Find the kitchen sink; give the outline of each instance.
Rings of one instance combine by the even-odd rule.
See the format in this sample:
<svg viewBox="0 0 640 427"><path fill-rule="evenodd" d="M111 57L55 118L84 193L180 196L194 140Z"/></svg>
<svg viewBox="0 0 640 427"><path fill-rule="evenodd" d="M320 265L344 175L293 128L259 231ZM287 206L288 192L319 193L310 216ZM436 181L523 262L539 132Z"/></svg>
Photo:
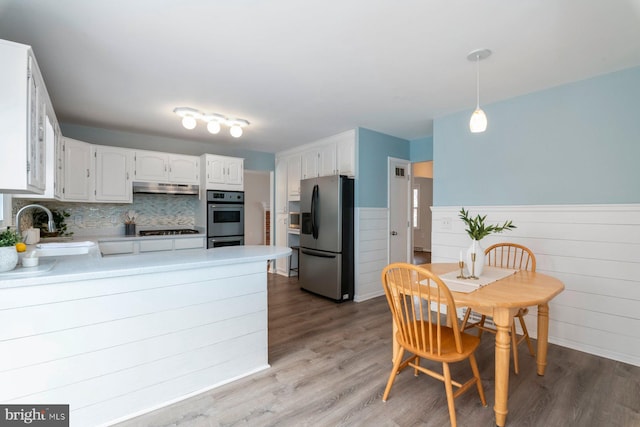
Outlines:
<svg viewBox="0 0 640 427"><path fill-rule="evenodd" d="M100 251L96 242L88 241L82 241L80 242L61 242L43 243L37 244L35 252L38 257L64 256L73 255L82 255Z"/></svg>

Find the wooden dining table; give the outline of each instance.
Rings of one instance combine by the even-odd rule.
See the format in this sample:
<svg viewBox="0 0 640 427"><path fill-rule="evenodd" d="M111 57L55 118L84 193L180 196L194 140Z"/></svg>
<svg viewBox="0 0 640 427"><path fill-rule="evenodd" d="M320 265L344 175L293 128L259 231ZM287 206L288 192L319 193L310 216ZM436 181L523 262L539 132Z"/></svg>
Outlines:
<svg viewBox="0 0 640 427"><path fill-rule="evenodd" d="M485 311L491 312L497 331L495 341L495 400L494 409L496 420L496 426L505 426L508 410L508 395L510 352L510 331L514 316L520 308L537 306L537 374L541 376L545 373L547 356L549 317L549 301L564 290L564 284L556 278L540 273L521 270L514 274L501 279L468 293L452 291L457 307L481 308ZM459 268L457 263L436 263L419 265L439 276L454 271Z"/></svg>

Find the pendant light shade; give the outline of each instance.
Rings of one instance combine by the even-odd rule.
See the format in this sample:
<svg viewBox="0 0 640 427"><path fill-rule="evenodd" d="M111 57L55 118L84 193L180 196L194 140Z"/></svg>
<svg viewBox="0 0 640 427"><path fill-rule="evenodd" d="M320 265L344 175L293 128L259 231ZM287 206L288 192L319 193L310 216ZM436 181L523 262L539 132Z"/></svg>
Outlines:
<svg viewBox="0 0 640 427"><path fill-rule="evenodd" d="M479 74L479 61L486 58L491 55L491 51L487 49L481 49L470 52L467 58L468 60L476 62L476 107L470 119L469 126L471 133L480 133L485 131L487 127L487 118L485 112L480 108L479 101L480 81Z"/></svg>
<svg viewBox="0 0 640 427"><path fill-rule="evenodd" d="M472 115L469 123L470 131L473 133L480 133L485 131L487 127L487 119L486 115L482 109L476 108Z"/></svg>

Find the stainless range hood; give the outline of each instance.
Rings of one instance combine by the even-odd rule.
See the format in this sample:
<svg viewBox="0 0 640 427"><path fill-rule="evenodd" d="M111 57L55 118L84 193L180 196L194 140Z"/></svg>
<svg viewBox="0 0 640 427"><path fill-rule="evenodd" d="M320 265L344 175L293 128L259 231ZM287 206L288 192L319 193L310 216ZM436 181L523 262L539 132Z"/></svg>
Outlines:
<svg viewBox="0 0 640 427"><path fill-rule="evenodd" d="M133 182L133 193L162 194L191 195L199 195L199 185L181 184L162 183L144 182Z"/></svg>

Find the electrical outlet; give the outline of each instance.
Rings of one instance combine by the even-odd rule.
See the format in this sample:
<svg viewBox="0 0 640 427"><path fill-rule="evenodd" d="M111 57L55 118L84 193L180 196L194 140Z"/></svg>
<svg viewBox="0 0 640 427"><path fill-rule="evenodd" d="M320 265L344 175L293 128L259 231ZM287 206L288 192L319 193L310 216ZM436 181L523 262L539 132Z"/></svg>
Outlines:
<svg viewBox="0 0 640 427"><path fill-rule="evenodd" d="M74 224L77 226L81 226L83 223L83 216L81 215L78 215L74 216Z"/></svg>
<svg viewBox="0 0 640 427"><path fill-rule="evenodd" d="M444 217L441 219L440 226L441 230L451 230L452 228L452 224L451 217Z"/></svg>

